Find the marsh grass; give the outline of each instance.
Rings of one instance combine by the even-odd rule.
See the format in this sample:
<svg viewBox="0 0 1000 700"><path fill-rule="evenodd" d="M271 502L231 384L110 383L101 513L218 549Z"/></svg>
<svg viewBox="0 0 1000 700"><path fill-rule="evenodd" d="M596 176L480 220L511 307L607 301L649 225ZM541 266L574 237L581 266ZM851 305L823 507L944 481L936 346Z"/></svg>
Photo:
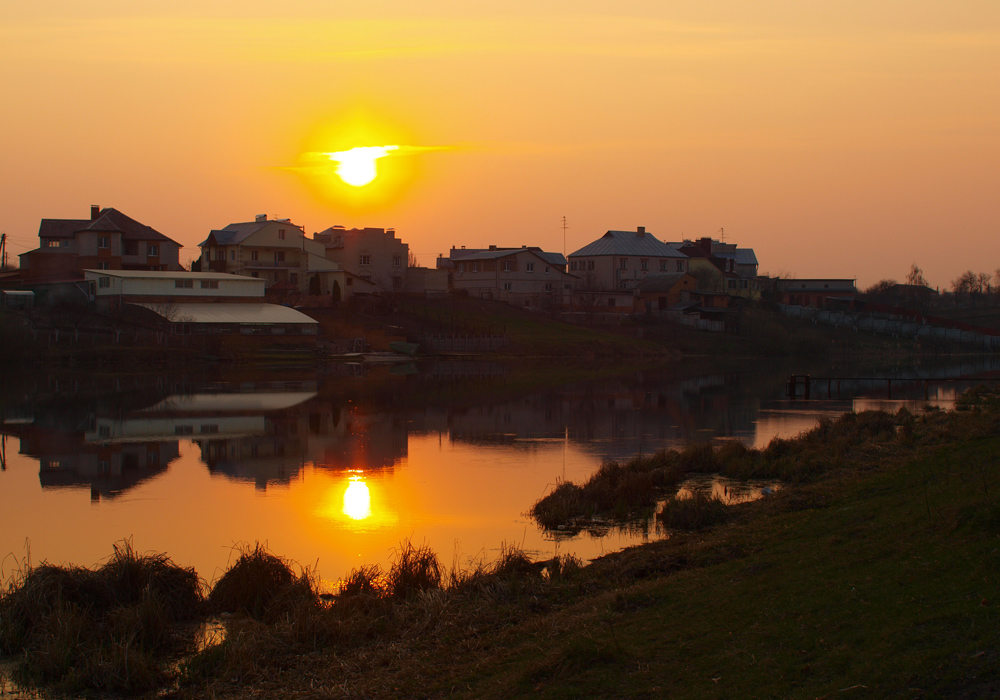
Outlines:
<svg viewBox="0 0 1000 700"><path fill-rule="evenodd" d="M114 545L113 554L106 563L95 569L24 564L9 581L0 599L0 653L21 656L22 661L14 670L17 681L35 684L54 684L65 690L92 688L123 692L139 692L156 687L164 676L164 658L184 648L184 642L173 633L175 623L198 616L202 599L200 582L193 569L179 567L163 554L137 554L128 540Z"/></svg>
<svg viewBox="0 0 1000 700"><path fill-rule="evenodd" d="M707 494L698 491L688 498L679 498L675 497L666 501L657 518L666 528L678 530L700 530L724 522L729 518L730 510L722 501Z"/></svg>
<svg viewBox="0 0 1000 700"><path fill-rule="evenodd" d="M718 474L738 480L769 479L792 483L806 483L850 462L873 460L913 443L917 419L903 408L898 414L875 411L845 414L836 420L822 419L816 427L795 438L774 438L763 449L751 448L736 440L727 441L716 447L709 443L691 444L680 450L668 450L624 462L610 461L603 463L585 484L561 482L548 494L533 505L529 513L542 528L575 530L603 521L620 522L647 516L657 501L672 496L671 492L687 474ZM679 514L695 505L679 503L670 507L681 523L688 518ZM707 514L716 510L714 505L698 503L697 508ZM722 516L717 513L710 517L718 521Z"/></svg>
<svg viewBox="0 0 1000 700"><path fill-rule="evenodd" d="M302 601L311 601L317 597L314 583L309 572L303 569L297 576L290 562L270 552L266 545L258 542L253 545L244 545L238 549L239 553L237 560L220 578L213 586L208 597L209 603L215 613L241 613L256 619L274 619L294 608Z"/></svg>

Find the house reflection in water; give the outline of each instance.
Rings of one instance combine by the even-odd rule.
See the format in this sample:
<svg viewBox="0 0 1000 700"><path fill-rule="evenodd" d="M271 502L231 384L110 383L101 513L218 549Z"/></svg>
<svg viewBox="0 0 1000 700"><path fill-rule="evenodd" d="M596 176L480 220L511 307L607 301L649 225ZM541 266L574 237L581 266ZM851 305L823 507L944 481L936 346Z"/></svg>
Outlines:
<svg viewBox="0 0 1000 700"><path fill-rule="evenodd" d="M269 395L253 394L232 394L227 397L226 415L220 405L213 417L218 419L218 432L212 432L216 425L192 425L190 436L201 449L201 456L211 472L239 481L252 481L258 490L266 490L269 485L286 484L296 478L307 465L332 471L390 469L407 455L407 437L405 421L391 415L365 412L350 404L344 406L316 398L314 394L286 394ZM253 413L246 409L266 409L265 413Z"/></svg>
<svg viewBox="0 0 1000 700"><path fill-rule="evenodd" d="M171 462L179 456L178 440L162 441L136 433L129 440L113 435L108 425L98 426L99 420L92 413L85 421L84 429L72 424L60 424L50 421L5 427L5 433L20 437L20 453L39 459L39 477L42 488L90 488L91 500L112 499L165 471Z"/></svg>

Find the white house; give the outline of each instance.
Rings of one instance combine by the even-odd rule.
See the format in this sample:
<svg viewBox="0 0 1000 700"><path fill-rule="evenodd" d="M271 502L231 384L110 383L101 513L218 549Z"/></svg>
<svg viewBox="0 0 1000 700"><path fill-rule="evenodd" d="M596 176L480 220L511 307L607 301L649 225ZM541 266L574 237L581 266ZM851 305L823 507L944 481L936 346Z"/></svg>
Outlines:
<svg viewBox="0 0 1000 700"><path fill-rule="evenodd" d="M562 270L549 255L535 248L480 250L453 261L452 289L468 291L469 296L503 301L520 306L546 306L566 304L570 300L576 278Z"/></svg>

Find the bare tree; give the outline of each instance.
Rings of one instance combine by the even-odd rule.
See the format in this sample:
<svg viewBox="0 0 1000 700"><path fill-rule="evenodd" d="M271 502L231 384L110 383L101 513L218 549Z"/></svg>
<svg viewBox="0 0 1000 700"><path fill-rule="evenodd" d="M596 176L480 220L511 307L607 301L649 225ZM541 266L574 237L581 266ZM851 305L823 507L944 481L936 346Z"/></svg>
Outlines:
<svg viewBox="0 0 1000 700"><path fill-rule="evenodd" d="M412 268L420 266L419 265L415 254L412 250L408 251L407 263L407 267Z"/></svg>
<svg viewBox="0 0 1000 700"><path fill-rule="evenodd" d="M922 273L922 270L914 263L913 263L907 276L907 284L917 286L929 286Z"/></svg>
<svg viewBox="0 0 1000 700"><path fill-rule="evenodd" d="M584 273L578 280L575 286L575 295L577 302L584 311L588 321L592 322L594 316L603 296L608 292L601 283L597 274L592 270Z"/></svg>

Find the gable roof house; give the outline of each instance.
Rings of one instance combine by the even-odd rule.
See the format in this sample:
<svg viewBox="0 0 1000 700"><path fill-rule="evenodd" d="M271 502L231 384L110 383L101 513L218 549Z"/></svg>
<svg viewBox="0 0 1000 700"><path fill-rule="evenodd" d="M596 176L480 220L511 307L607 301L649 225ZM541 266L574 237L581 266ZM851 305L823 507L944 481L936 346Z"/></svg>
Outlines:
<svg viewBox="0 0 1000 700"><path fill-rule="evenodd" d="M168 271L182 270L179 261L180 244L152 228L133 219L114 208L103 208L91 206L91 219L42 219L39 228L40 248L20 255L21 279L26 285L82 281L84 269Z"/></svg>
<svg viewBox="0 0 1000 700"><path fill-rule="evenodd" d="M700 287L706 290L717 291L748 299L758 299L760 295L760 287L757 277L758 264L754 251L704 237L694 241L688 240L669 244L689 258L689 270L698 278Z"/></svg>
<svg viewBox="0 0 1000 700"><path fill-rule="evenodd" d="M486 299L495 299L523 307L551 308L568 304L571 299L576 277L565 272L557 262L563 257L557 254L548 254L536 248L511 248L479 250L460 256L453 261L452 288L456 290L466 290L469 296Z"/></svg>
<svg viewBox="0 0 1000 700"><path fill-rule="evenodd" d="M211 231L208 237L198 246L203 250L199 265L202 271L221 272L263 279L269 289L280 290L283 296L293 291L303 305L325 305L350 296L348 278L341 266L326 258L324 245L305 236L303 229L287 219L268 219L266 215L258 215L253 222L232 223L221 229Z"/></svg>
<svg viewBox="0 0 1000 700"><path fill-rule="evenodd" d="M636 291L643 280L651 274L683 273L688 271L688 259L686 255L658 239L641 226L635 231L609 230L600 238L569 255L569 273L578 276L577 293L583 306L593 305L623 313L633 313Z"/></svg>

